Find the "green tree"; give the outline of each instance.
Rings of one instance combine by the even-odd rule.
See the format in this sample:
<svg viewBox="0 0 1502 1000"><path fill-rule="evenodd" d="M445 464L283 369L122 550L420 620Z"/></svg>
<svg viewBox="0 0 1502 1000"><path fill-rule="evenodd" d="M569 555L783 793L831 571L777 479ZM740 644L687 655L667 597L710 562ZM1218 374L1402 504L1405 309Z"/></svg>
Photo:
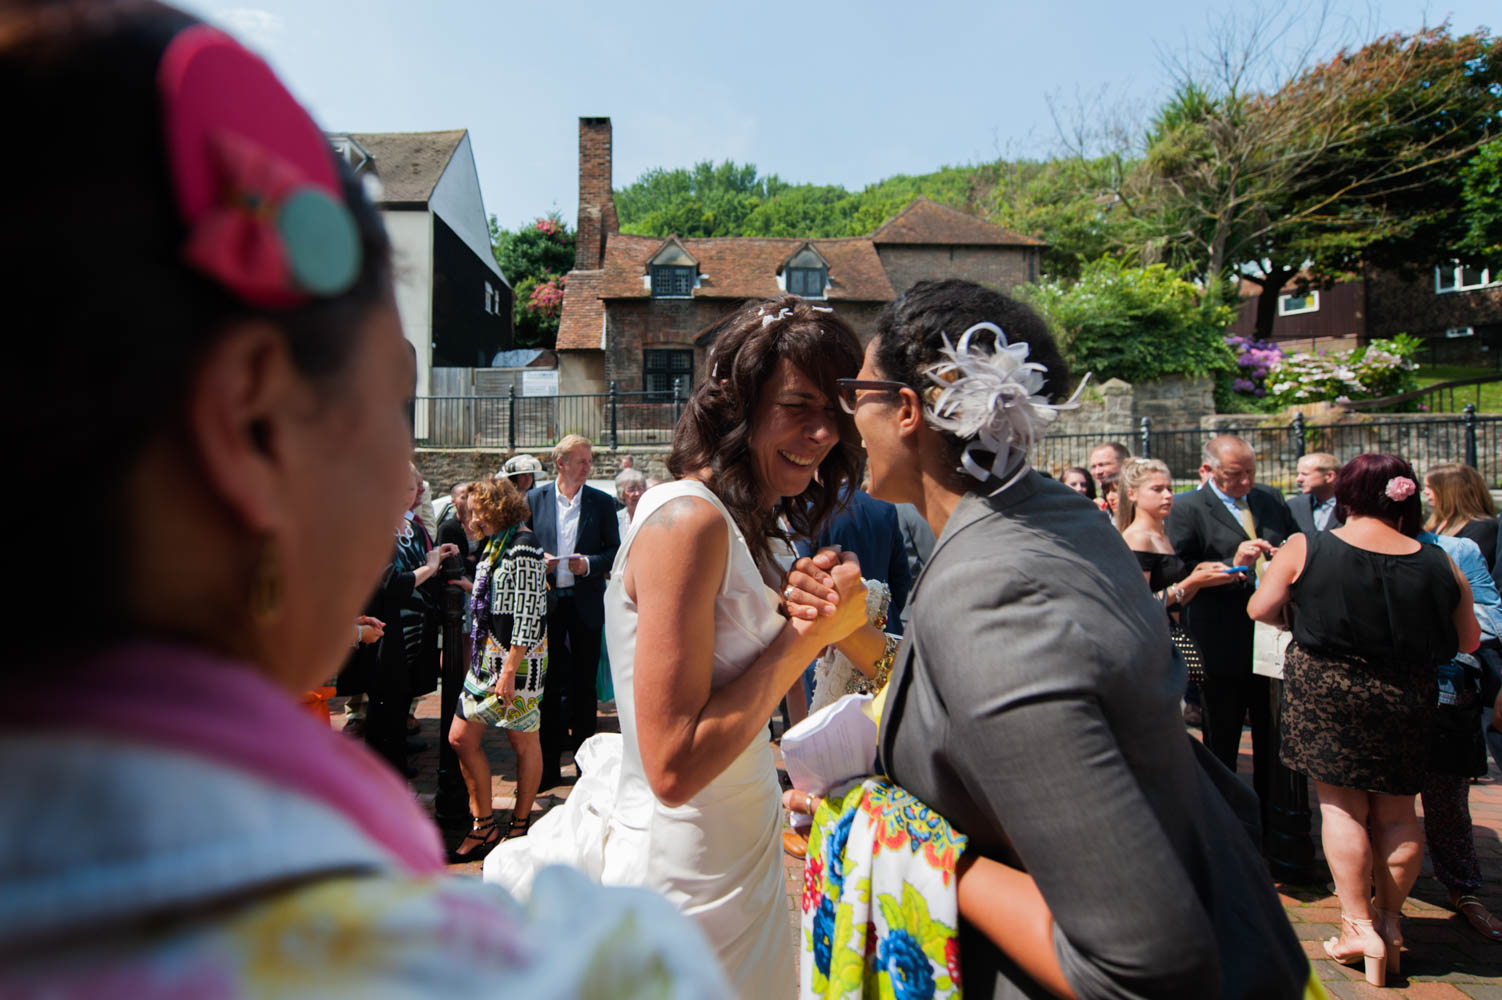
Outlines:
<svg viewBox="0 0 1502 1000"><path fill-rule="evenodd" d="M761 177L753 164L738 165L728 160L718 165L704 160L692 168L668 170L655 167L626 187L613 193L622 232L644 235L698 237L732 236L741 235L747 219L762 203L787 187L778 177Z"/></svg>
<svg viewBox="0 0 1502 1000"><path fill-rule="evenodd" d="M1059 330L1072 367L1081 372L1092 371L1096 379L1120 378L1133 383L1175 375L1211 377L1232 371L1235 359L1223 336L1234 314L1230 308L1166 265L1133 266L1120 259L1107 257L1085 264L1077 282L1056 280L1023 287L1020 293Z"/></svg>
<svg viewBox="0 0 1502 1000"><path fill-rule="evenodd" d="M1502 216L1502 141L1492 140L1476 152L1461 174L1462 202L1466 231L1458 246L1459 251L1497 268L1502 265Z"/></svg>
<svg viewBox="0 0 1502 1000"><path fill-rule="evenodd" d="M1124 227L1128 217L1118 204L1111 180L1119 164L1112 158L1098 158L1084 161L1064 158L1034 161L1001 161L984 168L991 181L986 219L1014 231L1049 243L1042 256L1042 272L1051 279L1077 279L1085 263L1121 251L1127 238Z"/></svg>
<svg viewBox="0 0 1502 1000"><path fill-rule="evenodd" d="M564 275L573 267L575 252L575 235L556 213L551 213L514 232L500 227L493 215L489 221L492 250L496 262L512 287L514 340L517 346L551 348L555 345L561 312L561 293Z"/></svg>
<svg viewBox="0 0 1502 1000"><path fill-rule="evenodd" d="M1257 331L1263 337L1270 331L1279 291L1306 264L1316 281L1328 281L1367 262L1382 266L1425 265L1461 240L1459 169L1498 128L1502 104L1502 50L1484 29L1457 38L1444 25L1408 35L1389 35L1299 72L1265 95L1249 87L1269 49L1255 34L1243 47L1223 38L1216 58L1202 74L1181 74L1176 95L1151 123L1140 166L1123 180L1121 195L1134 220L1136 241L1145 260L1162 259L1209 279L1235 274L1260 285Z"/></svg>

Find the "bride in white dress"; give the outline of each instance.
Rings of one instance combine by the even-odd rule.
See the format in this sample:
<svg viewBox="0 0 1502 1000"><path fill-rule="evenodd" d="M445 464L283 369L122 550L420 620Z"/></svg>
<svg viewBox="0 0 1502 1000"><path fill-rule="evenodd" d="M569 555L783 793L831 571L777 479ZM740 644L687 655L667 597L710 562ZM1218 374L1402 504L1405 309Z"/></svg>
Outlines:
<svg viewBox="0 0 1502 1000"><path fill-rule="evenodd" d="M823 647L866 621L866 601L856 562L849 556L832 572L840 600L784 618L771 546L782 513L797 534L812 537L860 466L860 448L851 423L836 403L835 378L854 376L862 357L855 335L828 310L788 296L743 308L720 326L707 378L696 388L676 431L669 467L679 479L647 490L617 555L606 594L606 634L622 733L592 738L577 755L582 775L567 801L535 823L530 836L503 844L485 862L485 877L525 894L538 867L554 862L575 866L606 883L642 885L659 890L704 930L741 997L761 997L796 984L796 953L788 916L781 855L782 807L766 726L779 701Z"/></svg>

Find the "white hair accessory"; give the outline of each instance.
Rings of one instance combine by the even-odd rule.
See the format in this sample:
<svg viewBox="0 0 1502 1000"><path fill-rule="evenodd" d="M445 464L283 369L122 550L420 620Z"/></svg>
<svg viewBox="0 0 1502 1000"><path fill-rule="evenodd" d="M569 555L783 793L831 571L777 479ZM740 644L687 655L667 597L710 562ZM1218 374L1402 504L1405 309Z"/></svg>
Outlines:
<svg viewBox="0 0 1502 1000"><path fill-rule="evenodd" d="M932 424L969 440L961 456L961 470L980 482L1001 477L1004 481L993 494L1013 484L1028 469L1028 450L1045 435L1047 427L1065 410L1079 408L1079 397L1089 379L1088 373L1069 400L1055 405L1040 395L1048 372L1043 364L1028 361L1029 346L1025 343L1010 344L1001 328L991 322L979 322L966 330L955 345L944 335L943 359L924 371L940 390L931 403ZM981 330L995 334L995 348L992 352L971 344L973 336ZM978 461L975 452L989 452L994 456L988 469Z"/></svg>
<svg viewBox="0 0 1502 1000"><path fill-rule="evenodd" d="M835 310L831 307L813 305L809 307L811 311L822 313L833 313Z"/></svg>
<svg viewBox="0 0 1502 1000"><path fill-rule="evenodd" d="M761 325L764 329L766 326L779 321L792 315L793 311L790 307L782 307L775 316L766 314L763 309L762 314Z"/></svg>

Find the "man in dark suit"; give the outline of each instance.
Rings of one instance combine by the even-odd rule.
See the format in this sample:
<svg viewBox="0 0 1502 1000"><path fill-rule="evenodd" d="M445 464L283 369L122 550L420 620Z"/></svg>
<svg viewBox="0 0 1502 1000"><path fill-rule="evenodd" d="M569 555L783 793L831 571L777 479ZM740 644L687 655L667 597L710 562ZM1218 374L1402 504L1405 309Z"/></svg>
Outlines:
<svg viewBox="0 0 1502 1000"><path fill-rule="evenodd" d="M560 784L561 753L566 745L573 750L596 732L596 681L604 616L605 579L621 542L613 497L586 485L592 465L592 445L580 435L567 435L552 450L558 479L529 491L526 498L531 512L530 524L546 553L549 584L547 621L549 666L540 708L543 763L542 789Z"/></svg>
<svg viewBox="0 0 1502 1000"><path fill-rule="evenodd" d="M1338 527L1343 523L1335 511L1335 486L1341 463L1332 453L1310 453L1298 459L1296 480L1301 493L1289 501L1289 509L1300 532L1310 534Z"/></svg>
<svg viewBox="0 0 1502 1000"><path fill-rule="evenodd" d="M1202 472L1207 478L1202 488L1176 500L1165 525L1176 552L1190 566L1210 560L1253 567L1234 582L1201 589L1184 609L1184 623L1205 656L1206 678L1202 691L1206 743L1219 760L1235 770L1244 716L1250 711L1254 754L1254 788L1266 808L1273 766L1270 691L1267 679L1252 673L1253 624L1245 609L1254 587L1253 577L1296 528L1283 497L1273 488L1255 484L1255 454L1241 438L1225 435L1213 439L1204 447Z"/></svg>

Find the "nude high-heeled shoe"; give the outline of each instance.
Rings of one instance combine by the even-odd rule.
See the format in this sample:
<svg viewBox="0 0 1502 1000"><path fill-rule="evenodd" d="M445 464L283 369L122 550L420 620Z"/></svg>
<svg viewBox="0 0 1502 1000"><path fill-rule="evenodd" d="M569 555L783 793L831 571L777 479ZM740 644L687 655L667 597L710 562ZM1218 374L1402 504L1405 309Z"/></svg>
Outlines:
<svg viewBox="0 0 1502 1000"><path fill-rule="evenodd" d="M1376 929L1373 920L1356 918L1342 913L1343 933L1324 942L1323 947L1329 957L1341 965L1353 965L1363 960L1366 982L1379 988L1385 985L1388 961L1384 938Z"/></svg>
<svg viewBox="0 0 1502 1000"><path fill-rule="evenodd" d="M1386 969L1389 974L1395 976L1399 973L1403 939L1401 910L1386 910L1373 906L1373 912L1376 929L1383 940L1386 951Z"/></svg>

